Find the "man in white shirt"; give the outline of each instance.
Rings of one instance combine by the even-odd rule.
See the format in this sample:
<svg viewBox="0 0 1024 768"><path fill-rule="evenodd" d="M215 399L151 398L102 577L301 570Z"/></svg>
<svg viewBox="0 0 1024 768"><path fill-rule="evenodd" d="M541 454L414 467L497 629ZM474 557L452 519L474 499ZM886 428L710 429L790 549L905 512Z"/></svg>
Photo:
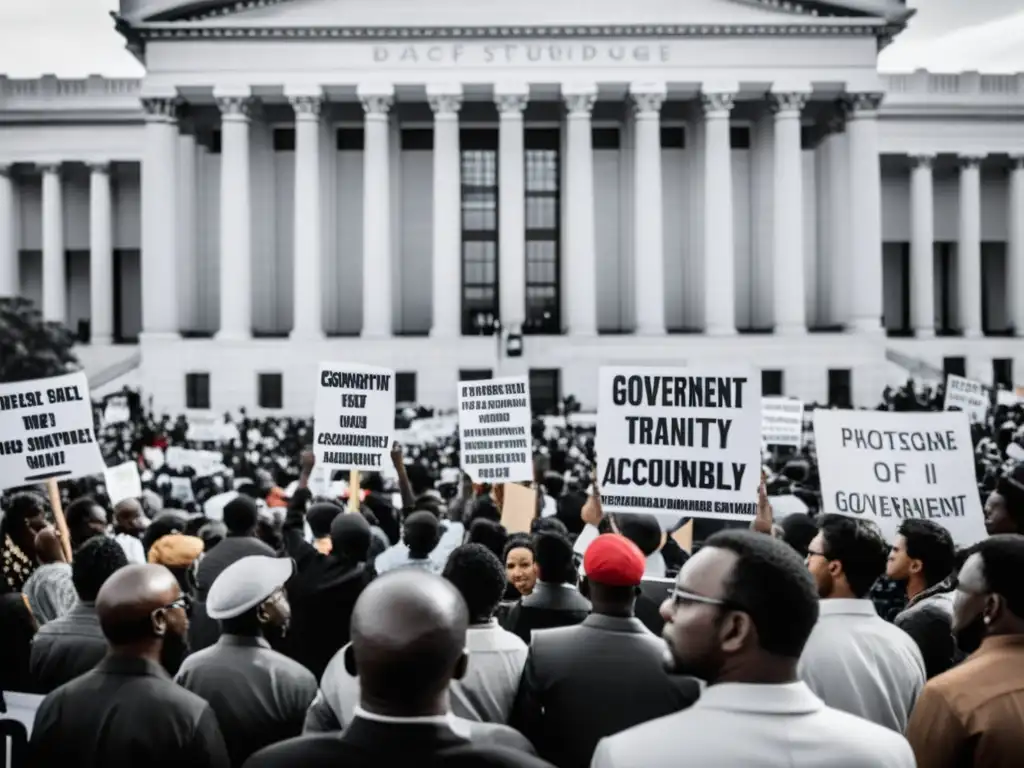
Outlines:
<svg viewBox="0 0 1024 768"><path fill-rule="evenodd" d="M710 537L702 549L683 566L671 595L662 606L671 672L705 679L709 685L696 703L684 711L656 719L601 740L590 768L674 768L683 764L709 768L741 766L785 766L789 768L915 768L911 746L898 734L827 706L797 678L798 659L818 617L818 604L812 579L791 547L766 535L749 531L727 530Z"/></svg>
<svg viewBox="0 0 1024 768"><path fill-rule="evenodd" d="M130 498L119 501L114 507L113 522L114 539L123 547L129 564L146 564L146 558L143 545L140 538L146 527L146 519L143 513L141 503L136 499Z"/></svg>
<svg viewBox="0 0 1024 768"><path fill-rule="evenodd" d="M905 732L911 711L926 681L924 661L916 643L908 634L878 616L868 594L875 581L885 571L889 548L878 529L871 523L840 515L825 515L819 522L819 532L809 545L806 561L821 599L820 617L801 656L799 670L800 678L829 705L864 718L901 733Z"/></svg>

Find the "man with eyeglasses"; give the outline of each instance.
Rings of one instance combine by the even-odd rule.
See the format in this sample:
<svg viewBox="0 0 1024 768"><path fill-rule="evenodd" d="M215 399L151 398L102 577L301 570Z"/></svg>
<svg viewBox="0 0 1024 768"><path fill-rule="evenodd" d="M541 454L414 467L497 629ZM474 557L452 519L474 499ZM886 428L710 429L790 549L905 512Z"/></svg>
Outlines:
<svg viewBox="0 0 1024 768"><path fill-rule="evenodd" d="M290 609L284 586L293 574L294 566L292 559L254 555L241 558L224 569L210 587L206 606L209 617L220 622L221 634L216 644L188 657L175 679L179 684L207 701L217 716L233 766L241 766L249 756L265 746L300 734L307 709L317 694L317 682L312 673L297 662L272 649L265 637L271 633L280 637L287 631Z"/></svg>
<svg viewBox="0 0 1024 768"><path fill-rule="evenodd" d="M889 730L827 706L798 679L797 668L799 657L819 615L814 584L799 557L788 545L757 532L732 530L714 534L680 571L675 589L661 608L666 624L662 635L667 644L666 665L673 673L692 675L709 683L697 702L684 711L653 720L600 741L590 768L674 768L681 765L706 766L784 766L788 768L915 768L914 757L907 740Z"/></svg>
<svg viewBox="0 0 1024 768"><path fill-rule="evenodd" d="M121 567L104 582L96 598L96 611L109 647L108 655L94 669L49 693L42 703L35 717L27 764L41 768L83 768L95 766L140 766L144 768L227 768L231 763L213 710L204 700L174 684L164 665L176 666L186 647L189 602L172 573L164 566L146 564Z"/></svg>

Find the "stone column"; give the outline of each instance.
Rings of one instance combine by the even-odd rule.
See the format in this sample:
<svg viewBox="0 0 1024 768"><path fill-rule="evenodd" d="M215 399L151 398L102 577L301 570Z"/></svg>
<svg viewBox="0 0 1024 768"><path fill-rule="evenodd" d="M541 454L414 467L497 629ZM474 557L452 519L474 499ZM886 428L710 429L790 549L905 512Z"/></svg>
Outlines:
<svg viewBox="0 0 1024 768"><path fill-rule="evenodd" d="M19 253L16 234L18 230L15 200L15 189L12 166L0 164L0 297L11 297L20 294Z"/></svg>
<svg viewBox="0 0 1024 768"><path fill-rule="evenodd" d="M179 317L177 301L177 234L180 223L177 216L178 176L178 114L180 103L176 98L147 98L142 101L146 116L144 161L141 170L141 215L142 237L141 268L143 333L147 335L176 335L179 331Z"/></svg>
<svg viewBox="0 0 1024 768"><path fill-rule="evenodd" d="M253 103L249 95L221 95L216 99L221 112L220 255L220 329L216 336L218 340L238 341L250 338L252 326L251 297L252 273L252 211L251 190L250 125Z"/></svg>
<svg viewBox="0 0 1024 768"><path fill-rule="evenodd" d="M368 89L360 88L358 94L365 112L363 239L363 337L380 338L390 337L392 333L391 196L390 185L389 112L394 99L393 87L387 86Z"/></svg>
<svg viewBox="0 0 1024 768"><path fill-rule="evenodd" d="M569 208L567 214L568 280L568 316L567 331L574 336L595 336L597 332L596 311L596 279L593 159L591 124L591 114L597 95L596 85L568 85L562 90L568 112L567 127L567 197Z"/></svg>
<svg viewBox="0 0 1024 768"><path fill-rule="evenodd" d="M499 166L498 170L499 190L499 305L502 325L507 328L521 327L525 321L525 204L524 131L523 114L529 99L529 87L524 84L499 86L495 87L495 102L499 112Z"/></svg>
<svg viewBox="0 0 1024 768"><path fill-rule="evenodd" d="M849 295L853 268L850 241L850 210L849 153L845 118L841 111L828 121L830 134L826 140L825 153L829 190L828 200L829 220L828 244L831 262L829 294L830 309L828 315L831 323L844 327L849 323L851 302Z"/></svg>
<svg viewBox="0 0 1024 768"><path fill-rule="evenodd" d="M801 141L801 112L807 101L807 94L802 92L770 93L768 102L774 114L773 242L774 265L773 278L774 330L778 335L801 335L806 333L806 313L804 255L803 167Z"/></svg>
<svg viewBox="0 0 1024 768"><path fill-rule="evenodd" d="M113 225L110 177L110 165L106 163L95 163L90 166L90 301L91 313L90 328L92 345L109 344L113 341L114 298L113 284L114 280L112 232Z"/></svg>
<svg viewBox="0 0 1024 768"><path fill-rule="evenodd" d="M935 155L931 153L919 153L909 156L912 164L911 179L911 322L916 338L931 338L935 336L934 321L934 227L933 179L932 168Z"/></svg>
<svg viewBox="0 0 1024 768"><path fill-rule="evenodd" d="M45 320L66 323L66 275L61 167L59 163L42 165L42 313Z"/></svg>
<svg viewBox="0 0 1024 768"><path fill-rule="evenodd" d="M177 277L180 288L178 299L180 329L191 329L199 327L205 313L202 308L202 300L198 292L199 279L197 249L198 243L197 222L197 150L196 137L193 129L187 133L181 133L178 138L177 218L179 223L176 243L179 261Z"/></svg>
<svg viewBox="0 0 1024 768"><path fill-rule="evenodd" d="M323 257L322 238L322 215L320 153L320 117L323 100L319 87L314 93L289 96L295 115L295 174L293 240L294 245L293 310L294 317L291 339L318 340L324 337L322 325L322 293L321 266Z"/></svg>
<svg viewBox="0 0 1024 768"><path fill-rule="evenodd" d="M981 205L980 166L983 156L976 154L964 154L960 156L958 271L959 326L965 338L978 338L982 336L982 321L981 234Z"/></svg>
<svg viewBox="0 0 1024 768"><path fill-rule="evenodd" d="M441 338L454 338L461 335L461 178L459 113L462 101L462 85L427 86L427 98L434 115L433 158L433 202L432 321L431 336Z"/></svg>
<svg viewBox="0 0 1024 768"><path fill-rule="evenodd" d="M847 134L850 154L849 161L851 240L851 287L852 299L849 328L855 332L868 333L880 333L882 329L883 291L881 206L881 182L878 135L878 109L884 95L877 93L856 93L848 96L845 102L848 112Z"/></svg>
<svg viewBox="0 0 1024 768"><path fill-rule="evenodd" d="M664 243L662 165L660 129L660 110L667 94L664 83L646 85L633 85L630 89L634 107L635 124L634 175L634 224L633 233L636 270L635 281L636 333L640 335L664 335L666 331L665 314Z"/></svg>
<svg viewBox="0 0 1024 768"><path fill-rule="evenodd" d="M735 335L734 238L733 190L731 163L730 116L734 101L734 92L702 93L701 98L705 119L704 164L704 290L705 334L716 336Z"/></svg>
<svg viewBox="0 0 1024 768"><path fill-rule="evenodd" d="M1009 201L1007 259L1007 303L1016 335L1020 337L1024 336L1024 153L1010 156Z"/></svg>

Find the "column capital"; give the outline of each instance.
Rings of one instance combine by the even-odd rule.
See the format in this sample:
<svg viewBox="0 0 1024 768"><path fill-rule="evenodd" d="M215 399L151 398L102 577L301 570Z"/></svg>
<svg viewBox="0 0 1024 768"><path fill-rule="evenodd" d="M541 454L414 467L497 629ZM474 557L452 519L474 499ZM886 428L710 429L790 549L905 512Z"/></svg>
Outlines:
<svg viewBox="0 0 1024 768"><path fill-rule="evenodd" d="M217 105L221 113L222 120L246 121L250 119L254 111L255 104L253 98L246 96L220 96L216 98Z"/></svg>
<svg viewBox="0 0 1024 768"><path fill-rule="evenodd" d="M851 119L863 116L874 116L881 104L884 98L884 94L879 92L857 92L844 95L840 100L849 119Z"/></svg>
<svg viewBox="0 0 1024 768"><path fill-rule="evenodd" d="M367 87L358 87L357 95L367 116L386 116L394 102L394 88L390 86L371 86Z"/></svg>
<svg viewBox="0 0 1024 768"><path fill-rule="evenodd" d="M924 151L919 151L908 154L908 157L913 167L918 168L932 168L936 156L936 152Z"/></svg>
<svg viewBox="0 0 1024 768"><path fill-rule="evenodd" d="M13 163L5 162L0 160L0 177L8 179L13 178Z"/></svg>
<svg viewBox="0 0 1024 768"><path fill-rule="evenodd" d="M575 84L563 86L562 94L569 117L589 117L596 101L597 95L597 87L589 84Z"/></svg>
<svg viewBox="0 0 1024 768"><path fill-rule="evenodd" d="M967 152L958 154L958 164L961 169L978 168L983 160L988 156L984 153L974 152Z"/></svg>
<svg viewBox="0 0 1024 768"><path fill-rule="evenodd" d="M521 116L527 105L529 100L528 94L503 93L496 93L494 98L495 104L499 112L502 117L513 116Z"/></svg>
<svg viewBox="0 0 1024 768"><path fill-rule="evenodd" d="M633 104L634 112L637 116L645 116L656 117L660 115L661 108L667 96L667 91L664 83L651 83L639 84L635 83L630 85L629 93Z"/></svg>
<svg viewBox="0 0 1024 768"><path fill-rule="evenodd" d="M102 160L104 161L90 161L86 163L86 166L89 170L91 174L96 174L109 175L111 166L110 161Z"/></svg>
<svg viewBox="0 0 1024 768"><path fill-rule="evenodd" d="M62 167L62 162L45 162L43 163L38 163L37 166L43 175L52 174L60 175Z"/></svg>
<svg viewBox="0 0 1024 768"><path fill-rule="evenodd" d="M297 96L290 96L289 100L295 115L296 120L310 119L314 121L318 119L321 113L324 101L323 96L307 95L301 95Z"/></svg>
<svg viewBox="0 0 1024 768"><path fill-rule="evenodd" d="M845 132L847 120L843 109L841 105L837 105L836 111L828 116L825 123L828 134L839 134Z"/></svg>
<svg viewBox="0 0 1024 768"><path fill-rule="evenodd" d="M701 107L706 117L727 118L731 112L735 101L735 93L725 91L721 92L701 92Z"/></svg>
<svg viewBox="0 0 1024 768"><path fill-rule="evenodd" d="M147 97L140 100L148 122L163 122L174 123L178 120L184 101L178 97Z"/></svg>
<svg viewBox="0 0 1024 768"><path fill-rule="evenodd" d="M455 89L433 90L428 85L427 92L427 98L429 106L436 117L457 115L460 111L463 99L463 95L460 86L457 91Z"/></svg>
<svg viewBox="0 0 1024 768"><path fill-rule="evenodd" d="M793 91L789 92L772 92L768 94L768 99L769 107L774 114L788 114L798 117L806 105L809 99L809 94L806 92Z"/></svg>

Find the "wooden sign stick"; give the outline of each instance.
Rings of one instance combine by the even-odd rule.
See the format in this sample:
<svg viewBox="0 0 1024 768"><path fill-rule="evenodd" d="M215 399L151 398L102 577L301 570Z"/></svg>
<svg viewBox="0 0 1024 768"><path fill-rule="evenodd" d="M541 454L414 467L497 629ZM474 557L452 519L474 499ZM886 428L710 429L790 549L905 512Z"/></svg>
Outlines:
<svg viewBox="0 0 1024 768"><path fill-rule="evenodd" d="M60 493L57 481L54 479L48 479L46 484L50 502L55 522L60 535L62 545L67 563L72 563L72 550L70 536L62 506Z"/></svg>

